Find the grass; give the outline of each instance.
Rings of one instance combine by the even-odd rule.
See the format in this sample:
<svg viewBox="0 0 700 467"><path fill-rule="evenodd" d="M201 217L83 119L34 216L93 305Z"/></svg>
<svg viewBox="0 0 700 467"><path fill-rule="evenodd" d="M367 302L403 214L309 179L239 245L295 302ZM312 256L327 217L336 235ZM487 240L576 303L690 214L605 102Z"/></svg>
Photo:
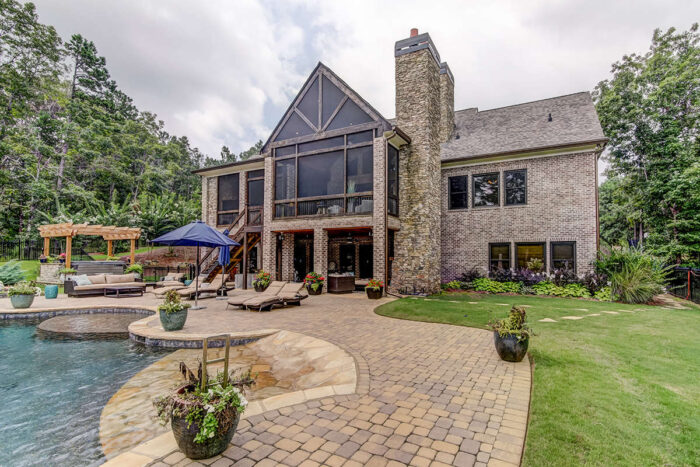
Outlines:
<svg viewBox="0 0 700 467"><path fill-rule="evenodd" d="M168 248L167 246L163 246L153 247L146 246L144 247L138 248L135 250L135 254L146 253L151 251L160 249L164 248ZM108 259L106 254L91 253L90 255L94 260L101 261ZM127 256L131 253L128 249L127 251L116 253L118 252L114 252L115 257Z"/></svg>
<svg viewBox="0 0 700 467"><path fill-rule="evenodd" d="M700 307L690 305L688 310L673 310L650 306L543 297L471 294L461 293L434 297L430 300L406 298L383 305L376 310L377 314L397 318L485 328L490 320L506 316L511 304L528 305L528 320L536 335L530 342L529 350L534 360L534 369L530 419L523 462L525 466L560 465L697 465L700 457L700 387L698 380L700 357L698 338ZM583 316L595 313L602 314L574 321L562 320L562 316L574 315ZM542 318L553 318L557 323L539 323ZM617 310L617 315L600 313Z"/></svg>
<svg viewBox="0 0 700 467"><path fill-rule="evenodd" d="M24 279L29 281L34 280L39 276L39 261L37 260L35 261L19 261L21 268L24 273ZM7 262L0 262L0 266L6 263Z"/></svg>

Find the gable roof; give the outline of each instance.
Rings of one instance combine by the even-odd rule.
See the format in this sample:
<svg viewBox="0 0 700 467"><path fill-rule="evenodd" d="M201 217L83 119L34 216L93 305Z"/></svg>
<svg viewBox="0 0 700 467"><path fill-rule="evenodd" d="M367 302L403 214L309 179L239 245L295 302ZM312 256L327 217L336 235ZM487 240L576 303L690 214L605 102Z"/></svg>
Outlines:
<svg viewBox="0 0 700 467"><path fill-rule="evenodd" d="M489 155L565 146L584 143L601 143L607 141L604 135L589 92L580 92L573 94L483 111L473 108L455 111L455 130L450 140L441 146L441 159L445 161L466 159Z"/></svg>
<svg viewBox="0 0 700 467"><path fill-rule="evenodd" d="M310 75L263 146L261 152L266 152L271 144L279 141L294 140L310 136L321 136L328 132L358 125L373 123L380 124L388 129L390 125L382 115L324 64L320 61Z"/></svg>

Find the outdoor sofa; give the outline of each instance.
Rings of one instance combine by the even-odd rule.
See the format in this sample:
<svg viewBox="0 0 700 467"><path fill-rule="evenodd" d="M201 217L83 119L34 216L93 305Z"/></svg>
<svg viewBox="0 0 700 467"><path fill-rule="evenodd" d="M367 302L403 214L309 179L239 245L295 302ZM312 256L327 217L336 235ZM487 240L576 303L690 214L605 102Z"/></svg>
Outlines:
<svg viewBox="0 0 700 467"><path fill-rule="evenodd" d="M81 296L104 295L104 289L113 286L120 286L139 287L145 289L146 285L139 279L137 279L135 274L132 273L128 274L98 274L86 276L90 283L85 285L78 285L74 276L64 281L64 291L68 296L75 297Z"/></svg>

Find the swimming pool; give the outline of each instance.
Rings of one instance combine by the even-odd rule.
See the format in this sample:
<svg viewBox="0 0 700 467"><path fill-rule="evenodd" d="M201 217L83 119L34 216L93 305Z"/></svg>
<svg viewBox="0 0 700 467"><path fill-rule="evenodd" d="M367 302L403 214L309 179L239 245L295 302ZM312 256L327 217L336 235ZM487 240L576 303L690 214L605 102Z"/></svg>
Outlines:
<svg viewBox="0 0 700 467"><path fill-rule="evenodd" d="M99 439L99 420L102 409L111 396L136 373L169 353L169 350L147 348L128 339L112 340L66 340L42 339L35 334L38 322L14 321L0 321L0 461L0 465L25 466L42 465L100 465L104 460Z"/></svg>

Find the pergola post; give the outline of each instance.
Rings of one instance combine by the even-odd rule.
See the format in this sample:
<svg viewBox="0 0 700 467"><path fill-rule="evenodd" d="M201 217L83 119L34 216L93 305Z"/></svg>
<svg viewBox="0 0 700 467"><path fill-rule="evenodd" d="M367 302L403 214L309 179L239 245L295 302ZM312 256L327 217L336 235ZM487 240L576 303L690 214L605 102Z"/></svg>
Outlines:
<svg viewBox="0 0 700 467"><path fill-rule="evenodd" d="M50 256L50 239L49 237L45 237L44 240L43 255L47 257Z"/></svg>
<svg viewBox="0 0 700 467"><path fill-rule="evenodd" d="M111 240L107 240L107 255L108 257L112 257L113 255L113 241Z"/></svg>
<svg viewBox="0 0 700 467"><path fill-rule="evenodd" d="M135 264L135 255L136 243L136 239L131 237L130 242L130 264Z"/></svg>
<svg viewBox="0 0 700 467"><path fill-rule="evenodd" d="M248 272L247 274L248 252L248 233L244 232L243 256L242 261L243 285L243 289L247 289L247 278Z"/></svg>
<svg viewBox="0 0 700 467"><path fill-rule="evenodd" d="M66 236L66 254L65 265L66 269L71 267L72 245L72 237L70 236Z"/></svg>

